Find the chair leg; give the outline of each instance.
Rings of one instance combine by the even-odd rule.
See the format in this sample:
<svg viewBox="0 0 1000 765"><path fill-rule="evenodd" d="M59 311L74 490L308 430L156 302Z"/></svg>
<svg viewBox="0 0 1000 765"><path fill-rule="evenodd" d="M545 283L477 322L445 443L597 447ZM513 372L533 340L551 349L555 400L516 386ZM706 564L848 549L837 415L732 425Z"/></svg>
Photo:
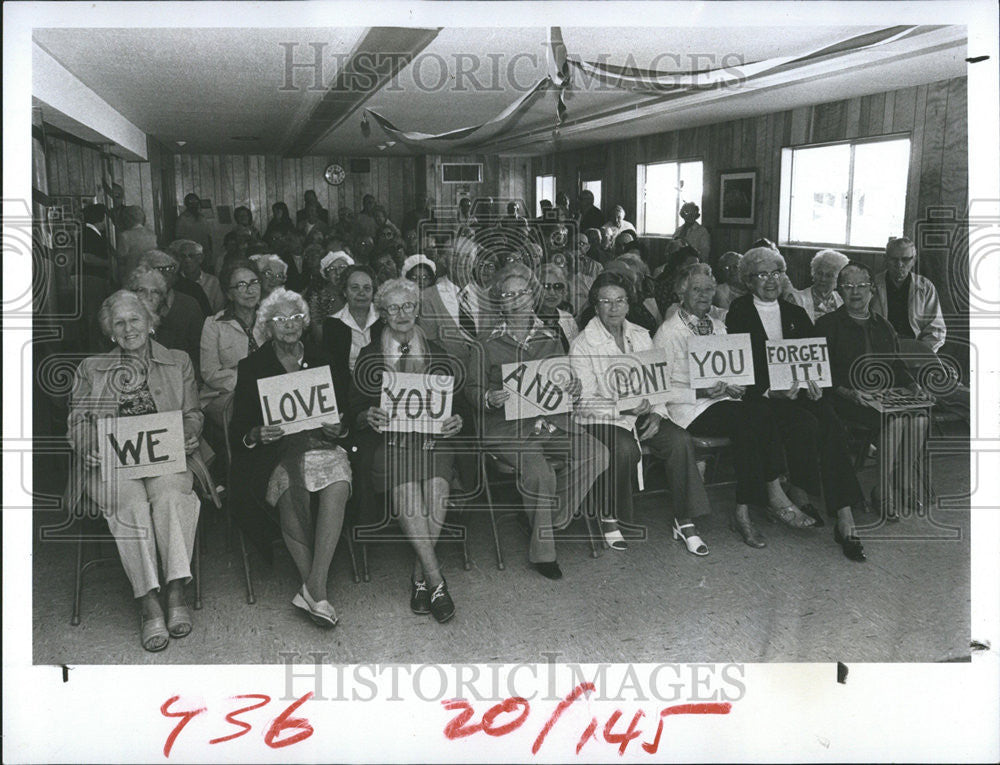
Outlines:
<svg viewBox="0 0 1000 765"><path fill-rule="evenodd" d="M84 545L82 524L81 523L80 536L77 541L76 560L74 592L73 610L71 620L71 626L78 626L80 623L80 618L82 591L83 565L83 549Z"/></svg>
<svg viewBox="0 0 1000 765"><path fill-rule="evenodd" d="M472 563L469 552L468 543L468 539L469 535L468 526L465 522L460 525L464 532L461 539L462 546L463 562L464 570L469 571L472 567Z"/></svg>
<svg viewBox="0 0 1000 765"><path fill-rule="evenodd" d="M497 568L501 571L505 569L495 513L490 485L485 462L485 457L481 457L480 464L482 472L483 484L486 496L493 537L495 545L495 550L497 562Z"/></svg>
<svg viewBox="0 0 1000 765"><path fill-rule="evenodd" d="M360 582L360 578L357 565L355 553L352 540L352 534L351 529L347 529L341 534L345 539L350 559L352 572L353 581L356 584Z"/></svg>
<svg viewBox="0 0 1000 765"><path fill-rule="evenodd" d="M366 542L361 542L362 572L363 579L366 583L371 581L368 563L368 546Z"/></svg>
<svg viewBox="0 0 1000 765"><path fill-rule="evenodd" d="M195 592L194 609L199 611L202 607L202 588L201 565L201 543L204 536L202 522L200 518L196 530L196 535L193 558L193 576L195 583Z"/></svg>
<svg viewBox="0 0 1000 765"><path fill-rule="evenodd" d="M583 515L588 535L588 539L591 547L591 557L597 559L600 555L596 539L600 538L602 546L604 543L603 536L600 532L599 523L594 517L593 519L588 512L584 511ZM595 523L597 526L596 533L594 527Z"/></svg>
<svg viewBox="0 0 1000 765"><path fill-rule="evenodd" d="M247 604L255 604L255 595L252 582L248 555L242 531L238 527L236 531L240 544L241 556L244 572L247 595Z"/></svg>

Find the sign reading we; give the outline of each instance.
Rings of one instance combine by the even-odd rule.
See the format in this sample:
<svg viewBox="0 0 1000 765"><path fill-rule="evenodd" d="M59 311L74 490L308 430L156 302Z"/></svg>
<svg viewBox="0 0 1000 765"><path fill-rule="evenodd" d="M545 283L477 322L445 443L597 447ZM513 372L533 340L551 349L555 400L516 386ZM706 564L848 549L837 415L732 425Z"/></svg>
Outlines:
<svg viewBox="0 0 1000 765"><path fill-rule="evenodd" d="M281 426L286 435L319 427L323 423L336 424L340 422L335 393L329 367L323 366L259 379L257 383L264 424L268 426Z"/></svg>
<svg viewBox="0 0 1000 765"><path fill-rule="evenodd" d="M654 348L647 351L626 355L609 357L605 375L608 387L617 400L616 406L618 413L635 408L646 398L653 405L671 400L668 352L665 348Z"/></svg>
<svg viewBox="0 0 1000 765"><path fill-rule="evenodd" d="M428 375L413 373L391 373L386 372L383 380L380 407L389 414L389 422L385 430L399 432L441 433L443 421L451 416L452 409L454 378L446 375Z"/></svg>
<svg viewBox="0 0 1000 765"><path fill-rule="evenodd" d="M827 342L826 338L805 338L793 340L769 341L765 345L770 385L771 390L789 390L795 382L804 387L809 381L814 381L821 387L832 387Z"/></svg>
<svg viewBox="0 0 1000 765"><path fill-rule="evenodd" d="M97 430L102 479L107 481L112 478L135 479L160 476L184 471L187 466L184 445L183 418L181 410L151 414L121 417L115 416L102 417L97 420Z"/></svg>
<svg viewBox="0 0 1000 765"><path fill-rule="evenodd" d="M695 389L709 388L721 381L731 385L753 385L754 375L750 335L746 333L732 335L721 334L688 337L688 360L691 385Z"/></svg>
<svg viewBox="0 0 1000 765"><path fill-rule="evenodd" d="M508 421L569 412L573 404L571 396L564 390L564 386L573 378L568 358L564 357L555 357L539 360L505 364L501 367L503 388L512 394L505 402L505 417Z"/></svg>

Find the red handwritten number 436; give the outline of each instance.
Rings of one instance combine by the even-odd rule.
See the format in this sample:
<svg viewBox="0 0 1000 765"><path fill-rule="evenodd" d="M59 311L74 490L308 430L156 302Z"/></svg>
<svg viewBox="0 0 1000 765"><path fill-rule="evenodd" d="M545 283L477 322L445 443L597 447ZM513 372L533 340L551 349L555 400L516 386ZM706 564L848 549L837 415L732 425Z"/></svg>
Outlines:
<svg viewBox="0 0 1000 765"><path fill-rule="evenodd" d="M311 691L291 704L273 720L264 735L265 744L273 750L295 744L311 736L315 730L305 718L291 716L299 707L313 696ZM253 728L249 723L236 719L237 715L249 712L267 705L271 700L269 696L262 694L242 694L231 698L239 700L256 700L255 702L234 710L224 717L227 722L242 729L234 733L209 740L210 746L235 739L248 733ZM172 696L161 706L160 711L166 717L180 718L178 722L165 741L163 749L164 756L168 757L177 738L186 725L195 717L206 711L205 707L187 710L174 710L170 708L180 700L180 696ZM289 730L296 730L290 735L281 739L282 734Z"/></svg>

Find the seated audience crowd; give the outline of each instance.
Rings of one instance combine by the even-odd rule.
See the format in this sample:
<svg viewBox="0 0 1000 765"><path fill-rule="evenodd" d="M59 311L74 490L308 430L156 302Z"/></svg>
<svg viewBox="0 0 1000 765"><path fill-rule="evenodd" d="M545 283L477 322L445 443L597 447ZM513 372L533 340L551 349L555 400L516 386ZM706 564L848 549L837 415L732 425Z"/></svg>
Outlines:
<svg viewBox="0 0 1000 765"><path fill-rule="evenodd" d="M722 443L735 472L735 503L727 512L729 526L751 548L767 545L751 510L796 529L832 524L832 536L848 560L866 558L853 515L866 504L851 457L851 434L869 434L879 454L880 475L871 500L886 521L922 510L924 449L934 398L923 390L905 343L917 344L934 361L946 337L934 284L913 271L917 247L906 237L889 240L881 273L832 249L821 250L810 261L811 284L795 290L778 247L764 238L743 253L728 250L709 265L711 240L695 203L684 204L675 237L653 261L620 204L606 217L585 190L575 206L564 193L541 203L542 216L529 220L520 204L475 206L466 198L450 213L423 199L396 225L370 193L359 212L325 210L311 191L293 219L285 202L276 202L261 236L249 207L239 207L217 257L198 195L187 194L174 238L159 249L140 208L125 207L116 250L105 241L101 205L88 207L83 279L89 306L78 335L88 355L79 365L69 408L69 439L78 461L67 490L94 503L107 519L139 607L141 647L158 652L195 626L185 601L200 507L195 484L223 485L232 516L266 561L283 541L302 580L290 602L319 626L338 623L329 569L345 524L397 522L413 553L408 585L411 610L445 623L457 612L437 550L454 488L470 489L496 471L512 474L523 502L527 560L544 578L561 579L555 532L582 514L597 522L598 540L621 552L637 537L632 505L635 487L660 470L670 491L661 506L672 520L672 536L693 556L710 555L698 525L712 512L699 451L703 438ZM122 479L103 467L99 439L101 418L180 412L185 459L179 472ZM725 335L747 335L753 382L693 379L689 343L726 342ZM826 340L830 380L772 381L768 353L775 342L821 338ZM656 397L629 389L629 357L661 358L662 389ZM263 383L298 394L303 409L334 413L306 422L262 404ZM927 406L881 409L863 366L882 359L884 390L909 393ZM550 412L522 391L547 367L562 403ZM302 400L298 373L329 374L329 389ZM941 403L968 412L968 389L956 383Z"/></svg>

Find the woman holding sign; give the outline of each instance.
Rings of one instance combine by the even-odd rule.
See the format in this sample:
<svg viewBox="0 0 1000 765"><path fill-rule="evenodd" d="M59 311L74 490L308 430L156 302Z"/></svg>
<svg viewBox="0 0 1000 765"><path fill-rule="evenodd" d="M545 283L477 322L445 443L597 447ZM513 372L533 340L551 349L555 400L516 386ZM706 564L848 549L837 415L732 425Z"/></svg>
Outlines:
<svg viewBox="0 0 1000 765"><path fill-rule="evenodd" d="M695 518L708 514L711 510L704 484L696 463L693 444L689 434L671 420L665 402L671 394L667 385L661 385L656 405L646 397L622 408L616 374L630 356L654 350L648 331L626 319L634 295L632 279L613 272L604 272L597 277L590 291L590 304L597 313L571 345L571 363L582 384L582 395L576 418L585 424L589 432L605 444L611 454L611 467L598 483L598 494L604 502L603 526L606 541L614 550L627 548L616 519L622 515L632 519L632 480L641 457L640 441L646 441L652 454L665 463L675 511L673 537L683 541L689 553L703 557L709 553L694 524ZM652 364L654 372L662 372L667 363L663 352L663 360ZM649 379L663 379L653 375Z"/></svg>
<svg viewBox="0 0 1000 765"><path fill-rule="evenodd" d="M840 270L837 282L845 305L819 318L815 327L827 337L834 388L833 406L846 421L861 423L867 428L879 432L880 479L873 492L876 506L881 504L889 521L899 521L898 507L909 505L913 510L920 507L920 468L924 463L923 453L929 424L928 412L933 400L926 396L927 407L882 414L859 390L866 383L890 382L919 396L923 392L900 358L889 359L899 356L899 339L889 320L870 310L874 279L871 270L863 264L849 263ZM890 491L879 500L879 487L887 487Z"/></svg>
<svg viewBox="0 0 1000 765"><path fill-rule="evenodd" d="M733 442L736 473L736 508L731 523L733 530L738 530L748 546L759 548L767 545L752 523L749 513L749 504L765 504L779 513L792 505L782 489L780 479L784 471L784 456L777 428L766 407L760 400L743 401L745 389L743 384L732 384L724 380L702 384L693 381L690 369L693 337L726 336L726 325L711 312L716 286L710 265L698 263L681 270L674 284L682 302L675 313L665 321L654 337L654 345L667 349L670 355L671 386L679 391L690 391L689 400L667 403L672 420L695 435L729 437ZM748 350L729 350L695 353L695 369L717 375L735 376L741 372L752 371Z"/></svg>
<svg viewBox="0 0 1000 765"><path fill-rule="evenodd" d="M86 359L79 365L70 403L68 439L83 469L70 474L70 491L85 491L106 517L141 611L141 644L147 651L156 652L167 648L169 637L182 638L192 631L192 616L184 601L184 585L191 580L190 566L201 503L193 491L193 472L182 462L180 471L138 478L122 478L119 469L129 464L149 466L163 458L154 452L169 433L136 432L126 439L122 436L127 418L160 413L181 412L183 449L189 456L197 449L203 424L193 366L186 352L168 349L151 339L156 317L137 294L122 289L105 300L97 316L102 330L118 348ZM107 416L115 419L116 433L105 434L113 449L98 441L99 420ZM160 600L159 563L166 578L166 618ZM82 486L74 486L75 477L82 478Z"/></svg>
<svg viewBox="0 0 1000 765"><path fill-rule="evenodd" d="M491 454L518 473L517 484L532 522L529 561L538 572L550 580L561 578L552 531L565 526L609 461L606 448L574 422L569 415L582 387L573 375L559 336L536 316L533 307L542 287L527 266L515 264L502 269L491 290L503 316L497 325L482 338L483 364L473 364L469 372L468 396L472 406L483 413L481 432ZM527 365L546 359L559 359L549 370L534 372Z"/></svg>
<svg viewBox="0 0 1000 765"><path fill-rule="evenodd" d="M356 425L359 462L369 466L377 492L389 493L400 524L416 553L412 574L410 608L416 614L432 614L438 622L447 622L456 612L434 550L444 523L454 452L438 447L437 439L455 436L462 428L462 417L444 406L442 391L450 384L457 401L463 369L436 344L428 340L416 323L420 302L420 288L413 282L399 277L381 284L373 301L385 325L381 335L359 353L353 372L349 406L350 421ZM422 386L404 390L396 383L397 375L419 377ZM415 422L406 422L411 415L428 427L421 427Z"/></svg>
<svg viewBox="0 0 1000 765"><path fill-rule="evenodd" d="M780 298L781 278L787 268L784 259L777 249L757 246L748 251L739 263L740 273L750 293L733 300L726 317L726 329L731 334L748 333L751 337L755 384L748 387L748 398L764 400L783 437L789 472L791 499L810 511L808 516L793 506L774 511L775 517L793 528L803 528L822 522L820 515L806 503L824 497L829 516L837 518L833 536L847 558L860 562L866 559L862 544L855 534L852 507L862 501L862 494L849 454L844 427L816 381L810 379L805 385L796 382L786 389L772 389L768 365L767 342L814 338L817 333L805 310Z"/></svg>
<svg viewBox="0 0 1000 765"><path fill-rule="evenodd" d="M260 304L257 321L269 338L260 348L239 363L230 432L233 455L230 484L236 516L267 560L271 558L270 542L273 537L272 507L276 509L282 535L303 583L291 602L323 627L333 627L339 618L328 598L327 579L344 520L345 506L351 490L351 468L346 452L336 442L346 434L339 415L346 391L338 390L326 353L303 335L310 318L307 304L301 296L278 286ZM310 495L318 498L318 509L313 516Z"/></svg>

